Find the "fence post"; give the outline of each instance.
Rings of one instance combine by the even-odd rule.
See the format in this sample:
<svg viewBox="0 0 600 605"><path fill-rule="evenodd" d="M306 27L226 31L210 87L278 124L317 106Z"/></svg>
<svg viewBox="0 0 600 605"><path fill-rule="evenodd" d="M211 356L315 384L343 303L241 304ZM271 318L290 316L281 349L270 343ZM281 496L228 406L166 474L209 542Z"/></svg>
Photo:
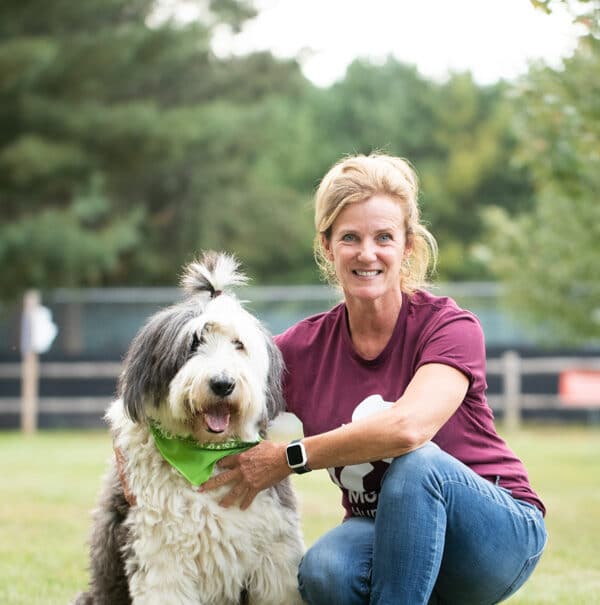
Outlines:
<svg viewBox="0 0 600 605"><path fill-rule="evenodd" d="M37 430L38 410L39 358L32 345L32 318L35 310L40 304L40 293L36 290L30 290L25 293L23 303L23 311L21 329L21 349L22 353L21 380L21 428L24 433L31 434Z"/></svg>
<svg viewBox="0 0 600 605"><path fill-rule="evenodd" d="M516 351L507 351L502 355L503 365L504 417L505 426L507 430L519 430L521 423L521 380L520 357Z"/></svg>

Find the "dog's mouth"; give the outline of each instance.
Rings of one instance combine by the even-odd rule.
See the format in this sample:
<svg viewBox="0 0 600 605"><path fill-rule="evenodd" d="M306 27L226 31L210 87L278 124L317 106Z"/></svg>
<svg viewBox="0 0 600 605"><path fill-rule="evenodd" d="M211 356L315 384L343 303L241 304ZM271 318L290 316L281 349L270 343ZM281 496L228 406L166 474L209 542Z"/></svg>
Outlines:
<svg viewBox="0 0 600 605"><path fill-rule="evenodd" d="M229 426L231 411L229 404L223 401L212 405L207 409L203 411L204 421L209 432L217 434L223 433Z"/></svg>

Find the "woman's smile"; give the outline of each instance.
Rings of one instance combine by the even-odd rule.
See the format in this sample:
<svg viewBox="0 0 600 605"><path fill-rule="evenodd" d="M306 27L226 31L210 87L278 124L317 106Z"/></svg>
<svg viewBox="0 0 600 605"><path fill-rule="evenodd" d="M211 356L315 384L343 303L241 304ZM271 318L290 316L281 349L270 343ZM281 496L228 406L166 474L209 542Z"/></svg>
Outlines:
<svg viewBox="0 0 600 605"><path fill-rule="evenodd" d="M361 270L354 270L353 273L361 277L374 277L383 272L379 270L366 271L362 270Z"/></svg>

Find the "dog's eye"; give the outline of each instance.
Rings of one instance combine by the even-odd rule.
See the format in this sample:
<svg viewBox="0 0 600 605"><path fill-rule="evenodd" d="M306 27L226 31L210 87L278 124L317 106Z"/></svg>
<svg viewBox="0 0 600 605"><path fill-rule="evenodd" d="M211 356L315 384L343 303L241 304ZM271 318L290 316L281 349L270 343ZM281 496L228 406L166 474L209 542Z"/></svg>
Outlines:
<svg viewBox="0 0 600 605"><path fill-rule="evenodd" d="M236 339L232 341L232 343L235 347L236 350L240 350L241 351L245 350L245 346L244 345L239 339Z"/></svg>
<svg viewBox="0 0 600 605"><path fill-rule="evenodd" d="M193 338L190 349L190 353L196 353L200 345L203 341L203 339L199 338L197 334L194 331Z"/></svg>

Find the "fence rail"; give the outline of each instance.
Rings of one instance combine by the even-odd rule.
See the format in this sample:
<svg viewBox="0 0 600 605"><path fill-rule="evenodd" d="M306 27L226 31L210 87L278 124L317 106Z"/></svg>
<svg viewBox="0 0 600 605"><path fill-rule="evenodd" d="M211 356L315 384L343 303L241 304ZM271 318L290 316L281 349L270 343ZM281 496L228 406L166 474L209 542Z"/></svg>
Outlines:
<svg viewBox="0 0 600 605"><path fill-rule="evenodd" d="M121 372L122 366L119 362L46 362L40 364L39 371L39 378L46 378L81 379L96 378L117 378ZM16 379L21 377L21 363L5 363L0 365L0 379Z"/></svg>
<svg viewBox="0 0 600 605"><path fill-rule="evenodd" d="M504 373L507 356L512 353L517 356L519 360L520 373L524 375L529 374L557 374L564 371L573 370L600 371L600 358L594 357L544 357L534 358L522 357L512 351L508 351L501 357L487 360L487 373L499 375Z"/></svg>
<svg viewBox="0 0 600 605"><path fill-rule="evenodd" d="M500 376L502 384L501 392L497 394L490 394L488 400L493 409L503 413L505 423L510 428L517 428L520 423L523 410L540 409L559 409L566 405L566 401L559 393L547 394L524 393L522 387L523 376L535 374L560 374L569 371L581 371L597 373L599 380L596 384L600 385L600 357L548 357L530 358L522 357L514 351L508 351L500 357L487 359L487 376ZM39 364L39 377L54 379L95 379L100 378L117 379L122 369L122 364L114 362L44 362ZM44 397L38 398L35 413L55 414L66 413L101 414L110 402L110 397ZM4 397L0 399L0 413L11 413L24 414L22 398ZM0 365L0 379L20 379L22 375L22 363L6 363ZM580 406L595 410L600 410L600 387Z"/></svg>

